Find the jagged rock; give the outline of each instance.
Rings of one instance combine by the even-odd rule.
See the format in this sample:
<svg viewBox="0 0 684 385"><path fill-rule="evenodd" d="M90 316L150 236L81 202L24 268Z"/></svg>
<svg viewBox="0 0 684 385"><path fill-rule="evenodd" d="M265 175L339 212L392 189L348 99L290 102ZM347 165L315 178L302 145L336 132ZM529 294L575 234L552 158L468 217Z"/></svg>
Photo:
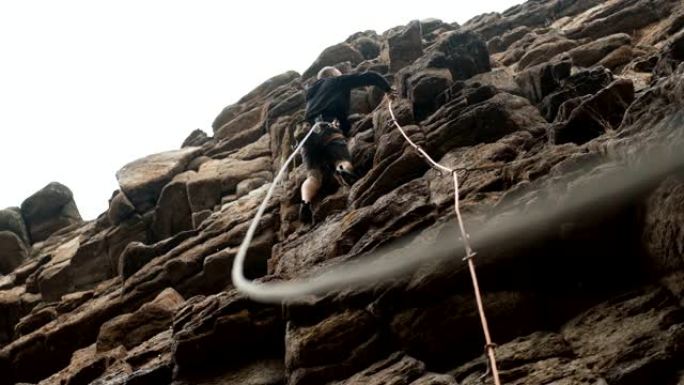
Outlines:
<svg viewBox="0 0 684 385"><path fill-rule="evenodd" d="M121 344L127 349L131 349L155 335L167 329L172 323L175 312L184 302L183 297L171 288L167 288L158 295L154 300L143 305L135 312L121 315L108 321L101 326L97 340L97 351L104 351L110 350Z"/></svg>
<svg viewBox="0 0 684 385"><path fill-rule="evenodd" d="M31 244L27 227L22 216L20 208L13 207L1 210L0 211L0 231L9 231L15 234L27 245Z"/></svg>
<svg viewBox="0 0 684 385"><path fill-rule="evenodd" d="M29 252L24 243L14 232L6 231L0 231L0 274L9 274L16 268L21 265L28 256Z"/></svg>
<svg viewBox="0 0 684 385"><path fill-rule="evenodd" d="M13 339L14 335L14 327L19 321L35 307L40 299L39 296L27 293L23 287L16 287L9 290L0 290L0 346L4 345ZM0 368L2 368L2 358L0 355Z"/></svg>
<svg viewBox="0 0 684 385"><path fill-rule="evenodd" d="M493 54L504 51L510 47L514 43L524 36L531 32L530 28L526 26L519 26L510 31L507 32L500 37L495 37L487 42L490 53Z"/></svg>
<svg viewBox="0 0 684 385"><path fill-rule="evenodd" d="M192 214L187 192L187 181L192 179L194 173L190 172L178 175L168 184L161 191L154 214L154 218L152 224L152 230L157 240L168 238L175 234L192 229Z"/></svg>
<svg viewBox="0 0 684 385"><path fill-rule="evenodd" d="M413 109L415 118L420 121L435 111L439 106L437 102L439 94L449 87L452 79L451 74L448 69L426 69L411 76L407 81L408 90L407 95L413 104Z"/></svg>
<svg viewBox="0 0 684 385"><path fill-rule="evenodd" d="M436 67L443 67L447 68L451 71L453 80L465 80L477 74L489 71L490 67L489 53L484 42L480 37L473 33L462 31L452 31L443 34L435 44L435 49L439 54L434 56L432 60Z"/></svg>
<svg viewBox="0 0 684 385"><path fill-rule="evenodd" d="M192 131L190 135L182 142L181 148L190 147L197 147L201 146L211 140L205 132L200 129L195 129L197 130Z"/></svg>
<svg viewBox="0 0 684 385"><path fill-rule="evenodd" d="M635 51L629 46L625 45L616 49L611 52L598 62L598 66L599 65L614 71L623 66L631 62L635 55Z"/></svg>
<svg viewBox="0 0 684 385"><path fill-rule="evenodd" d="M39 242L44 240L56 231L68 226L81 223L82 219L74 202L72 192L65 186L56 182L52 182L25 200L21 205L21 211L29 231L32 242Z"/></svg>
<svg viewBox="0 0 684 385"><path fill-rule="evenodd" d="M109 208L107 212L108 218L113 225L118 225L124 222L133 216L136 212L135 206L131 203L123 192L117 190L112 198L109 203Z"/></svg>
<svg viewBox="0 0 684 385"><path fill-rule="evenodd" d="M377 327L373 319L366 311L347 311L332 316L315 325L298 327L288 324L285 340L285 366L290 375L290 383L300 385L322 383L342 378L350 371L358 370L371 363L379 357L380 350Z"/></svg>
<svg viewBox="0 0 684 385"><path fill-rule="evenodd" d="M567 52L567 55L572 59L573 65L578 66L588 67L595 64L607 56L608 54L622 46L627 45L631 45L631 37L624 33L618 33L601 38L582 45L572 49Z"/></svg>
<svg viewBox="0 0 684 385"><path fill-rule="evenodd" d="M372 365L366 369L347 379L336 383L341 385L364 384L378 384L394 383L411 384L425 373L425 364L408 356L399 353L395 353L386 359Z"/></svg>
<svg viewBox="0 0 684 385"><path fill-rule="evenodd" d="M268 172L266 173L260 173L266 177L255 177L246 179L240 182L236 187L236 193L237 197L241 197L248 194L251 191L262 186L268 182L269 177Z"/></svg>
<svg viewBox="0 0 684 385"><path fill-rule="evenodd" d="M381 50L381 45L379 41L379 37L373 32L365 35L359 36L351 41L347 40L363 57L364 59L369 60L377 58L380 54Z"/></svg>
<svg viewBox="0 0 684 385"><path fill-rule="evenodd" d="M608 35L622 32L626 33L630 33L637 29L652 23L665 15L669 14L674 2L667 0L635 0L623 4L619 2L611 4L612 8L606 10L597 14L589 20L585 21L581 26L567 32L569 37L575 39L588 37L596 39Z"/></svg>
<svg viewBox="0 0 684 385"><path fill-rule="evenodd" d="M423 55L421 24L418 20L414 20L405 27L399 30L393 30L388 33L385 45L382 50L382 56L385 61L389 63L390 72L395 72L412 63L412 62Z"/></svg>
<svg viewBox="0 0 684 385"><path fill-rule="evenodd" d="M175 175L183 171L188 164L199 152L199 147L187 147L180 150L169 151L148 156L129 163L119 170L116 175L121 190L138 211L142 213L154 207L162 189Z"/></svg>
<svg viewBox="0 0 684 385"><path fill-rule="evenodd" d="M603 67L599 66L580 71L568 77L561 81L556 90L545 96L540 103L540 108L544 117L549 121L553 121L557 117L558 111L562 104L571 99L596 93L610 84L613 80L612 74Z"/></svg>
<svg viewBox="0 0 684 385"><path fill-rule="evenodd" d="M262 106L258 106L248 111L241 113L231 120L216 129L215 136L218 140L231 139L235 137L235 136L255 127L253 126L258 126L263 118L264 110Z"/></svg>
<svg viewBox="0 0 684 385"><path fill-rule="evenodd" d="M519 73L515 78L523 93L532 103L537 103L558 88L562 80L570 76L572 63L568 61L558 61L560 62L545 63L529 68Z"/></svg>
<svg viewBox="0 0 684 385"><path fill-rule="evenodd" d="M480 85L491 86L498 90L511 94L522 96L525 96L519 85L516 83L514 75L509 69L504 67L505 68L496 68L489 72L482 73L474 76L465 82L466 86L476 88L480 86Z"/></svg>
<svg viewBox="0 0 684 385"><path fill-rule="evenodd" d="M625 111L634 99L634 89L633 84L630 80L618 79L596 94L583 100L569 115L568 119L564 122L554 125L551 133L554 143L558 144L571 142L579 144L585 143L607 131L616 129L622 121Z"/></svg>
<svg viewBox="0 0 684 385"><path fill-rule="evenodd" d="M558 39L541 44L527 51L520 59L518 64L520 69L524 69L536 65L541 64L561 53L569 51L578 45L575 41L564 38L558 38Z"/></svg>
<svg viewBox="0 0 684 385"><path fill-rule="evenodd" d="M56 319L58 314L55 307L46 307L36 311L32 312L20 320L15 327L15 336L19 337L27 334Z"/></svg>
<svg viewBox="0 0 684 385"><path fill-rule="evenodd" d="M323 51L309 68L302 74L302 78L306 79L316 75L320 69L326 66L332 66L347 61L351 62L352 66L356 66L364 60L364 57L353 47L347 43L341 43L327 48Z"/></svg>
<svg viewBox="0 0 684 385"><path fill-rule="evenodd" d="M282 349L283 329L279 308L264 305L245 299L233 290L204 298L199 298L195 301L189 301L186 306L178 311L173 324L173 336L175 343L173 357L181 372L192 372L211 362L218 363L227 363L239 358L267 356L275 351Z"/></svg>
<svg viewBox="0 0 684 385"><path fill-rule="evenodd" d="M545 126L546 122L537 109L530 105L527 100L521 97L504 93L499 93L482 102L477 102L465 108L454 103L446 104L431 117L427 123L427 139L428 147L435 156L443 156L450 148L474 145L479 143L495 141L508 134L520 130L533 130Z"/></svg>
<svg viewBox="0 0 684 385"><path fill-rule="evenodd" d="M235 192L238 183L256 173L271 170L271 165L270 158L265 157L244 161L233 159L212 160L205 163L201 166L196 176L188 184L198 183L199 181L210 180L219 180L222 194ZM194 209L192 211L199 211Z"/></svg>
<svg viewBox="0 0 684 385"><path fill-rule="evenodd" d="M660 288L651 288L638 296L616 299L593 308L569 322L562 329L563 337L580 357L579 361L603 377L609 383L627 384L640 382L646 379L650 381L664 380L680 367L681 345L684 340L684 324L681 318L681 309L670 293Z"/></svg>
<svg viewBox="0 0 684 385"><path fill-rule="evenodd" d="M277 91L281 87L286 85L294 81L299 78L299 74L294 71L289 71L275 76L265 81L239 100L237 104L230 105L224 108L221 112L215 119L212 126L214 133L221 127L245 111L249 107L253 108L252 102L257 102L272 93Z"/></svg>

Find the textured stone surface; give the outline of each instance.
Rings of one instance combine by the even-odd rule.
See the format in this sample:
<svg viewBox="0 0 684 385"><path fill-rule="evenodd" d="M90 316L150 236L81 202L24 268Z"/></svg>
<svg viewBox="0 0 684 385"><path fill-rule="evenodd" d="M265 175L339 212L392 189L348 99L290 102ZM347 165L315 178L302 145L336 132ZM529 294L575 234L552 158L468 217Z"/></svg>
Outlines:
<svg viewBox="0 0 684 385"><path fill-rule="evenodd" d="M397 118L409 137L447 167L458 168L460 205L475 251L479 279L503 384L676 384L681 382L683 356L682 166L654 173L629 173L615 179L611 173L681 152L684 101L683 3L672 0L532 0L502 12L480 15L462 25L427 19L383 32L363 31L324 51L302 77L292 70L269 79L219 113L213 124L214 138L193 131L180 149L133 161L119 173L121 189L113 194L107 214L87 223L76 219L72 195L56 184L30 199L21 209L0 210L0 235L25 248L0 273L0 384L242 384L263 385L374 384L441 385L491 383L482 351L483 339L467 266L463 263L453 214L453 177L430 168L397 131L377 89L359 89L352 94L353 117L349 147L359 179L350 186L327 179L313 206L315 224L303 224L298 221L299 188L307 173L297 156L265 210L247 254L245 275L262 283L308 278L333 267L357 265L369 254L381 253L380 266L393 269L397 260L419 261L440 252L446 259L410 267L402 276L368 282L282 304L264 304L247 299L232 287L230 272L243 237L274 176L306 131L303 119L306 90L319 67L332 64L347 73L375 70L387 78L400 95L393 103ZM551 214L553 221L534 221Z"/></svg>

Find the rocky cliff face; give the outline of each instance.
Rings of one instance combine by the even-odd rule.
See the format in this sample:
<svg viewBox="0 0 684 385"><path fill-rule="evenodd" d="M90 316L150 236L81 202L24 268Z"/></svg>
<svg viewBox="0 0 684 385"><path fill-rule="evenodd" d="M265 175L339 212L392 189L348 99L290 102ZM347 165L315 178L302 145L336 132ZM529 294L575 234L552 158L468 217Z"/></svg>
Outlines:
<svg viewBox="0 0 684 385"><path fill-rule="evenodd" d="M57 384L478 384L487 370L469 277L460 259L423 266L407 277L309 300L307 305L271 306L248 301L231 287L229 270L249 222L274 175L301 136L305 89L321 66L337 65L343 72L373 70L387 75L401 94L397 115L413 139L446 165L464 167L497 166L470 172L462 184L462 206L473 227L523 215L534 202L550 197L560 208L580 190L602 185L609 170L645 160L648 148L659 143L681 143L684 126L684 6L680 0L532 0L503 12L478 16L461 26L436 20L416 21L382 33L360 32L325 50L303 75L291 71L271 78L216 116L212 137L193 131L181 148L130 162L116 174L121 188L111 198L109 211L94 221L82 222L68 188L52 183L16 208L0 210L0 384L26 383ZM684 384L684 175L679 168L630 193L618 194L544 225L493 244L476 245L485 303L498 352L503 381L508 384ZM378 90L362 89L352 93L353 117L351 152L362 178L350 188L331 185L315 206L315 227L297 222L298 187L305 173L298 161L261 222L246 265L248 276L267 281L306 276L324 267L351 261L401 238L426 247L452 232L452 181L427 167L393 128Z"/></svg>

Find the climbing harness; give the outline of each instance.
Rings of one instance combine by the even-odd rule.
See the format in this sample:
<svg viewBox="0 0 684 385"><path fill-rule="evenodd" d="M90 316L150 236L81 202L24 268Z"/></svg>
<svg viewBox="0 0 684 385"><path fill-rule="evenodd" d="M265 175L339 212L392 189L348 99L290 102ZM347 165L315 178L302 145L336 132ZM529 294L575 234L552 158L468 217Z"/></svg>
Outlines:
<svg viewBox="0 0 684 385"><path fill-rule="evenodd" d="M410 139L396 119L392 106L392 100L388 98L388 109L393 122L405 139L413 148L420 155L434 168L441 172L447 172L452 175L454 184L454 206L459 229L461 234L465 251L465 257L462 259L467 262L471 277L476 300L477 307L484 334L485 342L485 352L488 358L489 364L495 385L500 385L499 375L496 363L495 349L496 345L492 342L482 300L474 262L475 253L471 246L468 233L466 231L460 210L459 200L459 191L458 170L444 166L435 161L428 153Z"/></svg>

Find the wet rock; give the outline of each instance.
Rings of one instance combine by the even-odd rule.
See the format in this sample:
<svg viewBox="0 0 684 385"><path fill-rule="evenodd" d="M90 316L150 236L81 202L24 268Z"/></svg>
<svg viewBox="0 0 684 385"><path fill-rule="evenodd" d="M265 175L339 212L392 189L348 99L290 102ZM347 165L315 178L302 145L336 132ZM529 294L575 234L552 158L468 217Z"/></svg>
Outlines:
<svg viewBox="0 0 684 385"><path fill-rule="evenodd" d="M302 78L306 79L316 75L320 69L326 66L332 66L347 61L351 62L352 66L356 66L364 60L363 55L348 43L341 43L327 48L323 51L309 68L302 74Z"/></svg>
<svg viewBox="0 0 684 385"><path fill-rule="evenodd" d="M199 150L197 147L187 147L183 149L165 152L152 155L137 160L126 165L115 174L122 191L138 212L144 212L150 209L155 205L163 187L177 174L183 171L189 162L198 154Z"/></svg>
<svg viewBox="0 0 684 385"><path fill-rule="evenodd" d="M78 224L83 222L74 201L72 192L65 186L56 182L52 182L25 200L21 205L21 211L29 231L32 242L39 242L44 240L56 231L68 226Z"/></svg>
<svg viewBox="0 0 684 385"><path fill-rule="evenodd" d="M625 112L634 99L634 89L633 84L630 80L620 79L612 83L607 87L596 94L582 101L570 114L565 122L554 125L551 135L556 144L572 142L582 144L610 130L616 129L622 121Z"/></svg>
<svg viewBox="0 0 684 385"><path fill-rule="evenodd" d="M393 30L389 32L386 40L386 44L382 50L382 56L389 64L391 72L395 72L410 64L415 60L423 55L423 51L421 25L420 21L414 20L405 27L399 30Z"/></svg>

